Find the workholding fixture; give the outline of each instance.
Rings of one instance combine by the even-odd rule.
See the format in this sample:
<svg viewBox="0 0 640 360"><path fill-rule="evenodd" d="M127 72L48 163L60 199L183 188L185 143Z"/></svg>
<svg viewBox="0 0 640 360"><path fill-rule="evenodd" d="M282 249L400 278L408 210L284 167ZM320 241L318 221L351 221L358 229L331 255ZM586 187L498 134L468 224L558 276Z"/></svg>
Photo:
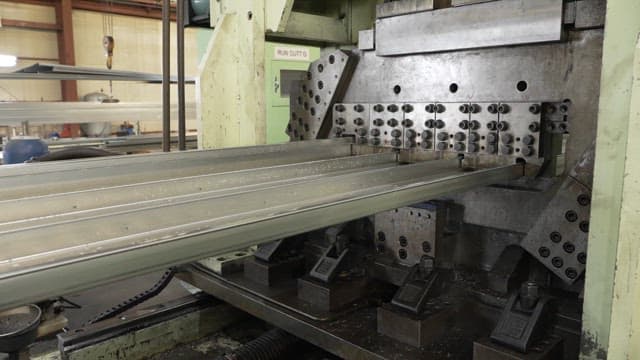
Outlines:
<svg viewBox="0 0 640 360"><path fill-rule="evenodd" d="M640 24L627 13L640 7L632 1L574 0L426 0L313 2L309 1L210 1L209 15L196 15L185 1L178 1L180 24L214 27L199 79L200 148L206 150L0 167L0 290L0 310L15 307L156 270L166 270L183 282L269 323L288 342L303 340L343 359L576 359L633 358L638 315L632 299L637 290L637 240L634 218L637 195L632 135L636 133L637 82L632 71ZM319 57L304 56L309 65L289 90L290 107L280 131L290 142L266 146L265 87L279 82L265 81L265 59L266 39L320 47ZM61 336L62 352L81 349L86 336ZM100 328L91 323L82 332L94 335ZM266 75L281 79L274 67ZM164 72L165 98L170 79ZM618 48L625 57L612 60ZM188 80L178 73L180 87Z"/></svg>

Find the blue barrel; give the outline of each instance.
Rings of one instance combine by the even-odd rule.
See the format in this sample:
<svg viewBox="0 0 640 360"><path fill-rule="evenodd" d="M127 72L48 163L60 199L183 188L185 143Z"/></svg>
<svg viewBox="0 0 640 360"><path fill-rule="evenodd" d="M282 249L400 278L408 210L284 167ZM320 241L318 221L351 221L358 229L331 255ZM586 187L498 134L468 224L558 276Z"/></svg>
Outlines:
<svg viewBox="0 0 640 360"><path fill-rule="evenodd" d="M3 164L18 164L34 158L42 156L48 153L48 145L38 137L29 137L23 136L21 137L14 137L4 146L3 153Z"/></svg>

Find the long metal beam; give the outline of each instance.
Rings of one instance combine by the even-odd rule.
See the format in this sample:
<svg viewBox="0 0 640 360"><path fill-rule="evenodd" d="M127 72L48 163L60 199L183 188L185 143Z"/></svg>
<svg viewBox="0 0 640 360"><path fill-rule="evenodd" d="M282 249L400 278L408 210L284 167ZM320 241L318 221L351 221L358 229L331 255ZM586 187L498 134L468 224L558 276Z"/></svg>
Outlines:
<svg viewBox="0 0 640 360"><path fill-rule="evenodd" d="M448 193L510 180L523 174L520 164L468 172L461 170L457 160L441 160L401 165L393 153L353 156L344 153L351 145L346 142L321 141L315 142L214 151L191 152L53 164L0 168L0 189L16 189L2 193L14 198L0 202L0 290L0 309L84 289L130 276L219 254L242 249L255 244L316 229L429 199ZM44 184L49 175L49 185Z"/></svg>

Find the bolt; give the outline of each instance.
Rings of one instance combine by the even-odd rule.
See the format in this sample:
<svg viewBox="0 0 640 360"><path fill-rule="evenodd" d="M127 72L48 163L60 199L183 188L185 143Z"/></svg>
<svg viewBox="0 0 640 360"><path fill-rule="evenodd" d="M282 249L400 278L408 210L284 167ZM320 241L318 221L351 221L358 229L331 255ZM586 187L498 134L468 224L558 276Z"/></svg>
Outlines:
<svg viewBox="0 0 640 360"><path fill-rule="evenodd" d="M408 140L406 145L408 148L412 148L416 147L416 142L412 140Z"/></svg>
<svg viewBox="0 0 640 360"><path fill-rule="evenodd" d="M374 118L373 124L376 126L383 126L384 124L384 120L383 120L379 118L375 119Z"/></svg>
<svg viewBox="0 0 640 360"><path fill-rule="evenodd" d="M539 131L539 123L537 122L533 122L529 124L528 129L533 133L535 133Z"/></svg>
<svg viewBox="0 0 640 360"><path fill-rule="evenodd" d="M370 131L370 134L375 137L380 136L380 130L375 128Z"/></svg>
<svg viewBox="0 0 640 360"><path fill-rule="evenodd" d="M392 118L387 121L387 125L391 127L394 127L398 125L398 121L394 118Z"/></svg>
<svg viewBox="0 0 640 360"><path fill-rule="evenodd" d="M409 127L413 126L413 121L409 119L406 119L402 121L403 128L404 127Z"/></svg>
<svg viewBox="0 0 640 360"><path fill-rule="evenodd" d="M438 132L437 135L437 139L441 141L445 141L448 140L449 136L447 132Z"/></svg>
<svg viewBox="0 0 640 360"><path fill-rule="evenodd" d="M458 132L454 135L454 139L457 141L461 142L465 140L466 138L466 134L462 132Z"/></svg>
<svg viewBox="0 0 640 360"><path fill-rule="evenodd" d="M464 143L460 142L456 142L458 143L454 144L454 150L458 152L464 152L465 148L466 147Z"/></svg>
<svg viewBox="0 0 640 360"><path fill-rule="evenodd" d="M550 249L546 247L540 247L538 251L538 252L541 257L546 258L550 256Z"/></svg>
<svg viewBox="0 0 640 360"><path fill-rule="evenodd" d="M556 128L555 123L551 122L550 122L546 124L545 128L547 132L554 132Z"/></svg>
<svg viewBox="0 0 640 360"><path fill-rule="evenodd" d="M399 109L397 105L393 104L392 104L388 106L387 109L389 112L394 113L398 111L398 109Z"/></svg>
<svg viewBox="0 0 640 360"><path fill-rule="evenodd" d="M407 253L405 249L400 249L398 252L398 254L401 260L402 259L406 259L407 257Z"/></svg>
<svg viewBox="0 0 640 360"><path fill-rule="evenodd" d="M494 114L498 113L498 105L496 104L490 104L487 108L488 112L492 114Z"/></svg>
<svg viewBox="0 0 640 360"><path fill-rule="evenodd" d="M383 112L384 110L384 106L380 104L378 104L373 107L373 108L375 112Z"/></svg>
<svg viewBox="0 0 640 360"><path fill-rule="evenodd" d="M497 128L500 131L505 131L509 128L509 124L507 123L508 122L502 121L498 123Z"/></svg>
<svg viewBox="0 0 640 360"><path fill-rule="evenodd" d="M501 114L506 114L510 112L510 106L507 104L500 104L498 108L498 112Z"/></svg>
<svg viewBox="0 0 640 360"><path fill-rule="evenodd" d="M565 242L563 245L563 248L565 252L569 253L573 253L575 250L575 245L569 242Z"/></svg>
<svg viewBox="0 0 640 360"><path fill-rule="evenodd" d="M551 232L549 236L550 240L554 242L554 243L558 243L562 241L562 236L559 232L555 231L553 232Z"/></svg>
<svg viewBox="0 0 640 360"><path fill-rule="evenodd" d="M356 104L355 106L354 104L354 111L359 112L363 112L364 110L364 106L360 104Z"/></svg>
<svg viewBox="0 0 640 360"><path fill-rule="evenodd" d="M478 113L482 110L481 109L480 105L476 104L471 104L470 108L472 113Z"/></svg>
<svg viewBox="0 0 640 360"><path fill-rule="evenodd" d="M532 309L537 302L540 296L539 286L534 282L530 281L521 285L520 290L520 303L523 308L528 309Z"/></svg>
<svg viewBox="0 0 640 360"><path fill-rule="evenodd" d="M471 153L475 153L479 151L479 146L475 143L470 143L468 146L468 152Z"/></svg>
<svg viewBox="0 0 640 360"><path fill-rule="evenodd" d="M390 142L391 146L394 147L401 147L402 143L401 140L397 139L392 139Z"/></svg>
<svg viewBox="0 0 640 360"><path fill-rule="evenodd" d="M570 267L565 270L565 275L570 279L575 279L578 275L577 270L571 267Z"/></svg>
<svg viewBox="0 0 640 360"><path fill-rule="evenodd" d="M426 127L431 129L435 127L435 120L431 119L426 121L425 122L425 127Z"/></svg>
<svg viewBox="0 0 640 360"><path fill-rule="evenodd" d="M364 120L361 118L356 118L354 121L355 125L360 126L364 125Z"/></svg>
<svg viewBox="0 0 640 360"><path fill-rule="evenodd" d="M526 145L533 145L535 142L535 137L531 135L526 135L522 140L522 142Z"/></svg>
<svg viewBox="0 0 640 360"><path fill-rule="evenodd" d="M563 265L564 264L562 258L558 257L554 257L551 262L552 262L552 265L557 268L561 268Z"/></svg>
<svg viewBox="0 0 640 360"><path fill-rule="evenodd" d="M581 223L580 221L579 227L582 232L587 233L589 232L589 221L582 221Z"/></svg>
<svg viewBox="0 0 640 360"><path fill-rule="evenodd" d="M396 129L395 129L391 131L391 136L395 138L397 138L401 137L402 133L400 130Z"/></svg>
<svg viewBox="0 0 640 360"><path fill-rule="evenodd" d="M574 222L578 220L578 216L576 212L572 210L570 210L565 213L565 219L570 222Z"/></svg>
<svg viewBox="0 0 640 360"><path fill-rule="evenodd" d="M509 145L505 145L501 146L501 153L504 155L510 155L513 151L513 147Z"/></svg>
<svg viewBox="0 0 640 360"><path fill-rule="evenodd" d="M462 120L458 125L461 129L465 130L469 128L469 121L467 120Z"/></svg>
<svg viewBox="0 0 640 360"><path fill-rule="evenodd" d="M439 142L436 147L438 151L443 151L448 149L448 143L444 142Z"/></svg>
<svg viewBox="0 0 640 360"><path fill-rule="evenodd" d="M590 199L589 195L585 194L580 194L577 199L577 202L582 206L588 206L590 203Z"/></svg>
<svg viewBox="0 0 640 360"><path fill-rule="evenodd" d="M562 114L566 114L569 110L569 108L567 104L561 104L559 107L559 109Z"/></svg>
<svg viewBox="0 0 640 360"><path fill-rule="evenodd" d="M487 128L492 131L496 131L497 129L497 122L495 121L489 121L491 122L487 123Z"/></svg>
<svg viewBox="0 0 640 360"><path fill-rule="evenodd" d="M540 105L538 104L533 104L529 107L529 111L533 114L539 114L540 112Z"/></svg>
<svg viewBox="0 0 640 360"><path fill-rule="evenodd" d="M462 113L466 114L470 112L470 108L469 104L464 104L459 106L459 111Z"/></svg>
<svg viewBox="0 0 640 360"><path fill-rule="evenodd" d="M435 124L435 125L437 129L441 129L445 127L446 124L445 123L443 120L437 120Z"/></svg>
<svg viewBox="0 0 640 360"><path fill-rule="evenodd" d="M411 113L414 109L414 107L410 104L404 104L402 107L403 112L407 113Z"/></svg>
<svg viewBox="0 0 640 360"><path fill-rule="evenodd" d="M406 137L409 139L415 139L417 135L415 130L409 129L406 133Z"/></svg>
<svg viewBox="0 0 640 360"><path fill-rule="evenodd" d="M480 136L479 134L475 132L471 132L469 135L469 141L472 142L478 142L480 140Z"/></svg>
<svg viewBox="0 0 640 360"><path fill-rule="evenodd" d="M488 144L490 145L487 145L486 150L487 153L492 154L497 153L498 149L496 145L492 144Z"/></svg>
<svg viewBox="0 0 640 360"><path fill-rule="evenodd" d="M479 121L475 120L472 120L469 127L472 130L476 130L480 129L481 125Z"/></svg>
<svg viewBox="0 0 640 360"><path fill-rule="evenodd" d="M435 105L433 104L429 104L425 106L425 110L429 113L434 113L435 111Z"/></svg>
<svg viewBox="0 0 640 360"><path fill-rule="evenodd" d="M347 109L346 108L343 104L338 104L335 106L335 110L339 112L343 112Z"/></svg>
<svg viewBox="0 0 640 360"><path fill-rule="evenodd" d="M431 142L427 140L423 140L422 144L421 142L421 147L426 150L428 150L432 149L432 144Z"/></svg>
<svg viewBox="0 0 640 360"><path fill-rule="evenodd" d="M443 113L446 109L444 105L442 104L437 104L436 107L436 112L439 113Z"/></svg>
<svg viewBox="0 0 640 360"><path fill-rule="evenodd" d="M432 132L428 130L424 130L421 135L422 139L427 140L432 138Z"/></svg>
<svg viewBox="0 0 640 360"><path fill-rule="evenodd" d="M372 138L370 141L371 145L376 146L380 146L381 144L381 140L378 138Z"/></svg>
<svg viewBox="0 0 640 360"><path fill-rule="evenodd" d="M428 253L431 252L432 248L430 243L428 241L424 241L422 244L422 248L424 253Z"/></svg>
<svg viewBox="0 0 640 360"><path fill-rule="evenodd" d="M359 144L364 145L368 143L368 141L367 137L359 137L358 142ZM365 131L366 133L366 130Z"/></svg>
<svg viewBox="0 0 640 360"><path fill-rule="evenodd" d="M366 128L358 128L356 132L359 136L363 137L367 135L367 131Z"/></svg>
<svg viewBox="0 0 640 360"><path fill-rule="evenodd" d="M513 135L506 133L507 134L502 134L500 137L502 143L505 144L509 144L513 143L514 139Z"/></svg>
<svg viewBox="0 0 640 360"><path fill-rule="evenodd" d="M490 144L496 144L498 140L498 135L495 133L489 133L487 136L487 142Z"/></svg>
<svg viewBox="0 0 640 360"><path fill-rule="evenodd" d="M547 104L546 109L545 107L545 112L548 114L552 114L556 112L556 108L555 106L551 104Z"/></svg>
<svg viewBox="0 0 640 360"><path fill-rule="evenodd" d="M582 252L578 254L577 257L578 262L582 264L586 264L586 257L587 259L586 253Z"/></svg>
<svg viewBox="0 0 640 360"><path fill-rule="evenodd" d="M336 127L334 131L335 131L336 135L340 135L344 132L344 128L340 127ZM295 130L294 133L297 133Z"/></svg>
<svg viewBox="0 0 640 360"><path fill-rule="evenodd" d="M337 119L336 122L336 123L340 125L344 125L346 123L346 119L341 117Z"/></svg>
<svg viewBox="0 0 640 360"><path fill-rule="evenodd" d="M535 154L535 150L533 147L529 146L524 148L521 150L522 155L526 157L529 157Z"/></svg>

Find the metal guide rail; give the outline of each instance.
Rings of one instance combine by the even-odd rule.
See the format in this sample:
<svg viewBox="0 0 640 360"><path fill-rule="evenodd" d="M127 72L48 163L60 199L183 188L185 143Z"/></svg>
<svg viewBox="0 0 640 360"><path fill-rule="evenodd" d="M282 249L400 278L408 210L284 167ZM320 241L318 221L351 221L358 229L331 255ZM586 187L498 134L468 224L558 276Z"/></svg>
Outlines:
<svg viewBox="0 0 640 360"><path fill-rule="evenodd" d="M0 309L40 300L142 273L241 249L259 243L312 230L425 200L444 194L513 179L523 174L521 164L471 171L462 171L457 160L440 160L401 165L393 152L354 156L351 141L344 139L242 148L122 157L17 166L0 167L0 248Z"/></svg>

